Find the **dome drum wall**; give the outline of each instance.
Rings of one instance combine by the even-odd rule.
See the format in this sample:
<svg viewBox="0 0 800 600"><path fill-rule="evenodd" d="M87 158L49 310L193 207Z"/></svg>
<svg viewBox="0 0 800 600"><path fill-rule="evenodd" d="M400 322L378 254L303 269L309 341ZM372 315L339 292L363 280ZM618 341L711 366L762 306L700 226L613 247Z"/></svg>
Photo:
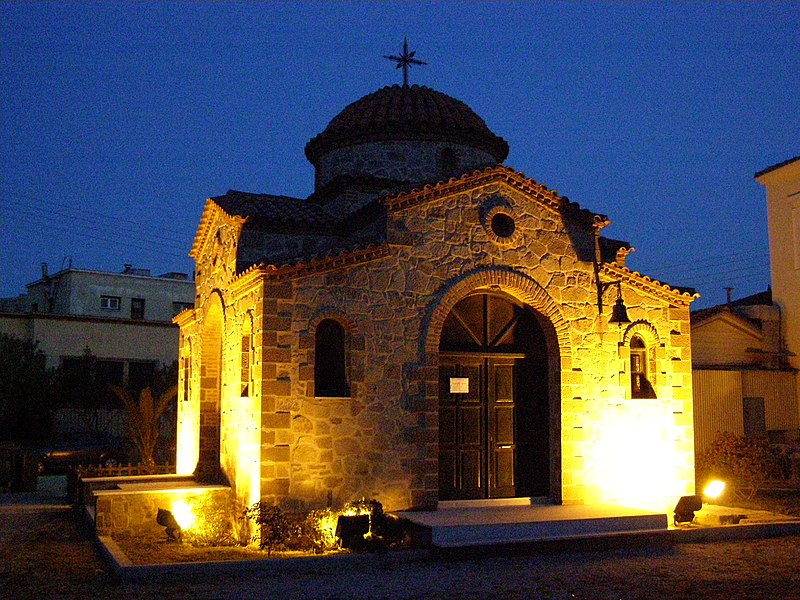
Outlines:
<svg viewBox="0 0 800 600"><path fill-rule="evenodd" d="M495 157L488 153L472 147L445 142L409 141L388 141L360 144L333 150L321 157L316 167L315 189L319 190L338 175L345 173L352 175L368 175L380 178L411 183L433 183L489 167L497 164Z"/></svg>

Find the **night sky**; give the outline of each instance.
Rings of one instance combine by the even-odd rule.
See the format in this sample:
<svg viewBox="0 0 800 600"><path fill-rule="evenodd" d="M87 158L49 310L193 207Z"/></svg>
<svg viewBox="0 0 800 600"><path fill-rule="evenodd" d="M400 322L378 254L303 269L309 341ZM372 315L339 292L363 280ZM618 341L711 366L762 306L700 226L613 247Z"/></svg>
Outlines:
<svg viewBox="0 0 800 600"><path fill-rule="evenodd" d="M304 146L346 105L384 86L402 82L402 74L382 55L399 53L405 35L418 58L430 64L411 69L411 83L426 85L466 102L512 148L506 164L613 221L603 235L630 241L637 250L627 261L631 268L671 284L697 287L703 297L692 308L724 302L726 285L739 297L765 289L770 280L764 188L753 181L754 172L800 154L800 3L233 3L40 3L4 1L0 5L1 104L0 109L0 296L15 296L40 276L40 264L47 261L51 274L65 266L121 272L125 263L157 273L194 270L188 255L205 199L231 189L305 197L313 191L313 169L303 155Z"/></svg>

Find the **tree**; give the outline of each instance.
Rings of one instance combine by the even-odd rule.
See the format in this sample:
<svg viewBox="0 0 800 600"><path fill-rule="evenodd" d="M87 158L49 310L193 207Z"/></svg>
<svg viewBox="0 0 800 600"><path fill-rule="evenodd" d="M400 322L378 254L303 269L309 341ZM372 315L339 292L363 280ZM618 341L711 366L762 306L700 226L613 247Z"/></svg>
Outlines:
<svg viewBox="0 0 800 600"><path fill-rule="evenodd" d="M46 368L46 358L36 342L21 339L11 335L0 334L0 440L14 440L25 441L42 439L48 436L52 427L52 412L49 403L51 399L53 375L52 370Z"/></svg>
<svg viewBox="0 0 800 600"><path fill-rule="evenodd" d="M156 397L149 387L142 389L137 400L128 388L112 385L108 385L111 389L123 403L128 419L128 428L129 434L138 451L141 464L152 468L155 464L154 454L160 438L160 420L169 407L170 403L177 395L177 385L172 385Z"/></svg>

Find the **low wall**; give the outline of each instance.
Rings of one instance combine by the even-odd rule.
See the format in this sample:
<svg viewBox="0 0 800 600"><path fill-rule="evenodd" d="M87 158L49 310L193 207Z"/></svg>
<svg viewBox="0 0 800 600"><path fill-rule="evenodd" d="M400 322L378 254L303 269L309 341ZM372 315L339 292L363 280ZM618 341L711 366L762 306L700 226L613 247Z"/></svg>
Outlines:
<svg viewBox="0 0 800 600"><path fill-rule="evenodd" d="M226 486L204 486L183 482L173 482L172 486L166 482L122 482L117 485L117 489L95 489L92 493L94 500L94 513L95 525L98 535L117 536L127 534L164 536L164 527L155 522L159 508L172 510L174 502L181 501L191 506L201 506L204 511L219 510L230 511L231 489Z"/></svg>
<svg viewBox="0 0 800 600"><path fill-rule="evenodd" d="M80 493L78 497L78 503L93 509L96 501L95 492L103 490L120 490L120 485L135 484L156 484L166 488L191 487L195 485L193 475L179 475L171 474L110 476L94 477L81 477L79 484Z"/></svg>

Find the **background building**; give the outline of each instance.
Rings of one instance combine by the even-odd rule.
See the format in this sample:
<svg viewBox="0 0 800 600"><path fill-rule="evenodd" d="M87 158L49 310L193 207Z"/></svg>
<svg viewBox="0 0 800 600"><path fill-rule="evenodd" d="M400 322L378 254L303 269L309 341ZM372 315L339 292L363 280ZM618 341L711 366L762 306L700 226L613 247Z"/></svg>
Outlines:
<svg viewBox="0 0 800 600"><path fill-rule="evenodd" d="M767 168L755 174L755 179L766 188L766 195L770 250L771 282L773 301L781 313L781 329L785 346L781 349L785 354L788 365L796 369L800 369L800 155L779 164ZM796 394L800 399L800 390Z"/></svg>
<svg viewBox="0 0 800 600"><path fill-rule="evenodd" d="M772 293L768 291L692 313L692 345L695 434L695 445L698 452L707 448L719 432L725 431L746 436L767 436L775 443L797 442L800 434L800 421L796 391L796 370L789 366L781 333L781 309L772 302Z"/></svg>
<svg viewBox="0 0 800 600"><path fill-rule="evenodd" d="M767 291L692 314L693 383L695 400L695 439L697 452L705 449L721 431L750 436L767 436L774 443L797 443L800 439L800 380L798 376L800 345L800 156L757 172L754 178L766 188L771 274L771 287Z"/></svg>
<svg viewBox="0 0 800 600"><path fill-rule="evenodd" d="M113 406L116 402L105 383L120 385L127 382L136 387L147 385L157 367L171 365L178 357L178 328L170 320L178 313L193 306L195 284L186 274L170 273L153 277L148 270L135 269L128 265L119 273L67 268L51 275L44 264L41 278L28 285L26 295L0 301L0 332L36 342L47 358L47 367L59 367L63 377L70 382L64 397L54 399L54 404ZM73 413L61 413L61 426L68 428L79 428ZM121 432L121 425L111 426Z"/></svg>

